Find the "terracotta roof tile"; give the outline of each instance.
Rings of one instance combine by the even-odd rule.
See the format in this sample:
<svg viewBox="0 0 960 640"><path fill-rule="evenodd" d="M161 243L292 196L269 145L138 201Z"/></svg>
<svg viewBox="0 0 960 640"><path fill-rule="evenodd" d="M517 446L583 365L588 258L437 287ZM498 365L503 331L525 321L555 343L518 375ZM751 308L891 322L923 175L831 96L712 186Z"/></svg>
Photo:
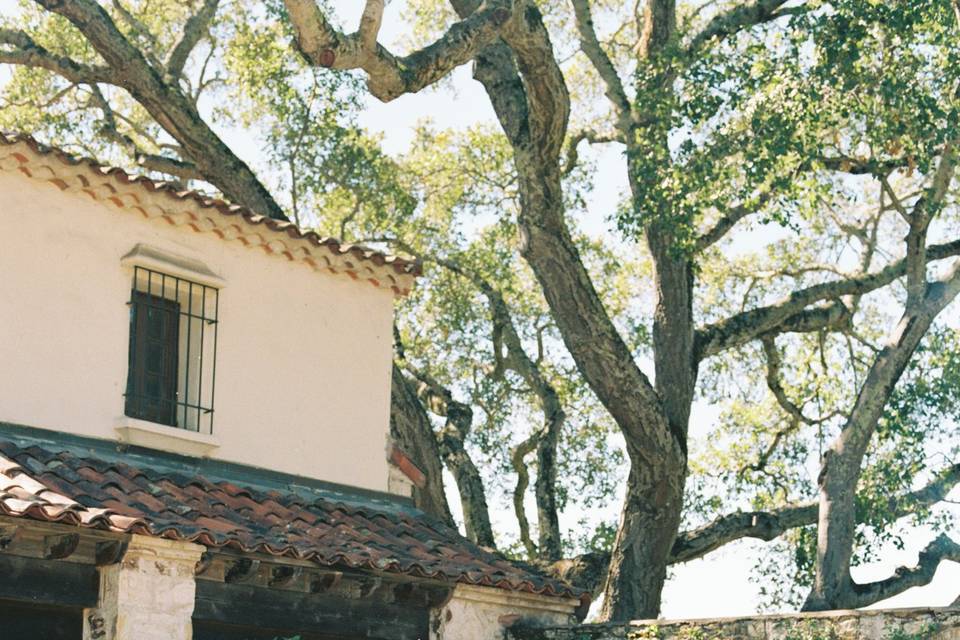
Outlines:
<svg viewBox="0 0 960 640"><path fill-rule="evenodd" d="M204 545L311 560L321 565L374 570L556 596L581 597L582 593L557 580L552 580L476 546L442 523L410 507L391 511L269 489L240 486L234 482L172 472L161 464L153 467L143 463L146 456L140 453L136 467L121 461L97 459L96 452L51 451L38 446L20 446L13 441L0 440L0 514L196 542Z"/></svg>

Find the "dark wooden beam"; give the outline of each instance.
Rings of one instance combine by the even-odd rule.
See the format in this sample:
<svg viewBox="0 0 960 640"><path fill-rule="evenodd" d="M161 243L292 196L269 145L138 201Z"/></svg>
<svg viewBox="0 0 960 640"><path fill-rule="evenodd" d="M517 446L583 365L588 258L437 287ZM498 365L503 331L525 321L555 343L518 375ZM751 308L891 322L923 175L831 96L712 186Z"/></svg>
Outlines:
<svg viewBox="0 0 960 640"><path fill-rule="evenodd" d="M195 575L200 576L207 572L212 565L214 556L209 550L202 553L196 565L195 571Z"/></svg>
<svg viewBox="0 0 960 640"><path fill-rule="evenodd" d="M342 572L333 571L335 572L322 573L312 576L310 582L310 591L313 593L322 593L330 590L338 585L343 576Z"/></svg>
<svg viewBox="0 0 960 640"><path fill-rule="evenodd" d="M430 609L439 607L445 604L452 595L453 587L445 585L425 585L413 583L401 583L392 586L392 601L399 604Z"/></svg>
<svg viewBox="0 0 960 640"><path fill-rule="evenodd" d="M303 571L301 567L297 567L285 565L278 565L271 568L268 584L271 587L286 587L295 581L301 576Z"/></svg>
<svg viewBox="0 0 960 640"><path fill-rule="evenodd" d="M12 545L17 537L18 531L18 527L14 525L2 525L0 528L0 551L5 551Z"/></svg>
<svg viewBox="0 0 960 640"><path fill-rule="evenodd" d="M44 537L44 544L43 557L48 560L55 559L63 559L68 557L74 553L79 545L80 537L77 533L50 535Z"/></svg>
<svg viewBox="0 0 960 640"><path fill-rule="evenodd" d="M225 582L230 583L240 583L247 582L253 579L257 576L261 562L260 560L247 558L239 558L229 566L224 577Z"/></svg>
<svg viewBox="0 0 960 640"><path fill-rule="evenodd" d="M316 634L337 637L358 637L383 640L418 640L429 637L429 609L404 603L388 602L386 597L353 598L327 593L305 593L298 591L266 588L241 584L198 580L194 620L202 622L281 631L291 636Z"/></svg>
<svg viewBox="0 0 960 640"><path fill-rule="evenodd" d="M37 604L71 607L93 607L97 605L99 594L99 574L95 566L77 563L0 554L0 599Z"/></svg>
<svg viewBox="0 0 960 640"><path fill-rule="evenodd" d="M127 542L118 540L97 542L95 549L95 564L99 567L106 566L118 563L123 557L128 546Z"/></svg>

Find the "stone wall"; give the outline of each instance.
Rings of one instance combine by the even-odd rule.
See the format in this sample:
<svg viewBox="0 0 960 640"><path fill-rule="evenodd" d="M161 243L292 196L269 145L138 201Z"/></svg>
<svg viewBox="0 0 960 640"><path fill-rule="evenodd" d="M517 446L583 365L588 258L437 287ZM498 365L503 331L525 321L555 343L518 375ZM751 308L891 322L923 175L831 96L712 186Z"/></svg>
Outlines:
<svg viewBox="0 0 960 640"><path fill-rule="evenodd" d="M509 637L513 640L960 640L960 608L899 609L866 611L839 611L810 614L777 615L737 618L666 621L637 621L625 624L602 624L544 628L539 629L515 627L510 630Z"/></svg>

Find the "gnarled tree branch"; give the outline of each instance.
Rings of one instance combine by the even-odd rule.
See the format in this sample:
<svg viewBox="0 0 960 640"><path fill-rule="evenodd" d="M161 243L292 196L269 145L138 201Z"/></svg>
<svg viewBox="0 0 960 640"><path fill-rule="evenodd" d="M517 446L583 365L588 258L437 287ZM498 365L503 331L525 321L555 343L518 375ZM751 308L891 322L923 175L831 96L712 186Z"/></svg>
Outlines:
<svg viewBox="0 0 960 640"><path fill-rule="evenodd" d="M917 564L910 567L902 566L896 569L893 576L882 580L865 584L855 584L853 588L855 598L851 606L856 608L865 607L897 595L911 588L928 584L932 581L939 566L943 561L960 562L960 545L945 534L941 534L927 545L920 553Z"/></svg>
<svg viewBox="0 0 960 640"><path fill-rule="evenodd" d="M633 128L633 119L631 103L627 95L620 77L611 60L600 44L594 27L589 0L571 0L580 37L580 43L581 49L587 57L603 82L606 96L611 103L617 116L617 127L624 136L629 136Z"/></svg>
<svg viewBox="0 0 960 640"><path fill-rule="evenodd" d="M283 211L246 163L236 156L200 116L191 97L185 94L177 84L166 82L161 70L154 67L134 45L129 42L103 7L93 0L34 0L42 7L69 20L83 35L109 67L108 78L101 80L125 89L183 149L185 159L193 162L206 180L217 187L230 199L260 214L286 220Z"/></svg>
<svg viewBox="0 0 960 640"><path fill-rule="evenodd" d="M404 57L397 57L376 41L383 9L383 0L370 0L366 4L359 30L352 34L341 33L332 25L314 0L286 0L285 4L295 31L298 48L312 64L333 69L363 69L368 75L367 85L370 93L386 103L406 93L415 92L441 79L453 69L474 59L483 48L494 41L502 28L515 15L515 3L511 0L487 0L471 14L448 29L437 41Z"/></svg>
<svg viewBox="0 0 960 640"><path fill-rule="evenodd" d="M454 476L460 496L467 536L478 545L495 549L496 543L491 524L482 478L466 447L466 440L472 427L473 412L470 406L454 399L452 392L441 384L426 372L418 369L405 360L400 365L417 380L416 393L421 402L433 413L445 419L445 426L438 436L439 450L444 462Z"/></svg>
<svg viewBox="0 0 960 640"><path fill-rule="evenodd" d="M10 64L45 69L58 75L75 84L110 83L112 74L108 67L81 63L65 56L54 54L38 44L27 34L18 30L0 28L0 44L11 45L14 49L0 49L0 63Z"/></svg>
<svg viewBox="0 0 960 640"><path fill-rule="evenodd" d="M783 5L787 4L788 0L757 0L750 3L739 3L732 8L713 17L702 30L692 37L687 48L688 55L694 55L698 52L710 41L714 39L723 40L743 30L793 13L793 9L788 10L782 9Z"/></svg>
<svg viewBox="0 0 960 640"><path fill-rule="evenodd" d="M736 540L748 538L770 541L792 529L816 524L820 506L815 500L765 511L736 512L720 516L703 526L679 533L673 546L670 558L670 564L686 562L700 558ZM930 507L943 500L960 481L960 463L940 471L927 485L917 490L891 497L886 508L896 518L904 517ZM596 590L609 561L609 553L593 552L576 558L566 559L542 566L549 574L566 580L585 589ZM858 521L864 521L871 514L864 512L858 514Z"/></svg>
<svg viewBox="0 0 960 640"><path fill-rule="evenodd" d="M190 54L200 41L207 33L219 5L219 0L205 0L199 10L188 18L184 25L181 37L170 52L165 63L166 74L174 81L181 77L185 65Z"/></svg>
<svg viewBox="0 0 960 640"><path fill-rule="evenodd" d="M889 284L906 274L906 260L902 259L888 265L879 271L840 280L833 280L797 290L776 303L742 312L726 319L703 327L697 331L697 353L700 358L706 358L755 339L760 335L771 331L787 332L819 328L832 317L839 322L844 312L835 303L823 308L807 309L810 305L826 300L838 300L844 296L869 293ZM949 243L928 246L926 252L927 263L960 255L960 239Z"/></svg>

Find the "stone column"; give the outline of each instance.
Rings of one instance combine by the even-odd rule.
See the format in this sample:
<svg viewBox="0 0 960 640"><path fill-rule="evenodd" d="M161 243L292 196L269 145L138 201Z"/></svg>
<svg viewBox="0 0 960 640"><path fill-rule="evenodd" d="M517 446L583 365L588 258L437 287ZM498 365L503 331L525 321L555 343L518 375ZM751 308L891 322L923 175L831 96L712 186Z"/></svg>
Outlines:
<svg viewBox="0 0 960 640"><path fill-rule="evenodd" d="M553 597L486 587L480 587L458 584L448 603L431 612L431 640L504 640L507 629L516 624L535 626L575 625L579 601L573 598Z"/></svg>
<svg viewBox="0 0 960 640"><path fill-rule="evenodd" d="M191 640L195 590L195 568L205 547L195 544L133 534L123 557L120 562L100 568L100 595L98 608L84 610L84 640Z"/></svg>

